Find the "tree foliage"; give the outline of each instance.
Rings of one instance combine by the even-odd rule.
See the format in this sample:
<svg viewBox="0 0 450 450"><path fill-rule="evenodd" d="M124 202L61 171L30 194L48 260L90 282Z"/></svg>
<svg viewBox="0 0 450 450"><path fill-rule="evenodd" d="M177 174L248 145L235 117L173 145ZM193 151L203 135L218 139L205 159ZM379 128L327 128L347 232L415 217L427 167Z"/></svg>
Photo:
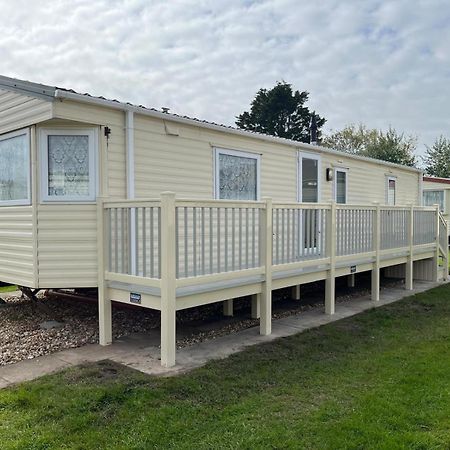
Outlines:
<svg viewBox="0 0 450 450"><path fill-rule="evenodd" d="M339 131L335 132L324 138L322 145L341 151L409 166L416 166L416 158L415 153L417 146L417 138L400 133L390 127L387 133L377 129L369 129L365 126L361 124L356 126L352 124Z"/></svg>
<svg viewBox="0 0 450 450"><path fill-rule="evenodd" d="M251 103L250 111L245 111L237 117L236 124L239 128L303 142L309 142L309 129L311 120L313 113L305 105L309 97L309 93L304 91L293 91L292 85L285 82L279 82L271 89L260 89ZM320 128L325 124L325 119L315 115L318 131L318 136L320 136Z"/></svg>
<svg viewBox="0 0 450 450"><path fill-rule="evenodd" d="M447 139L441 135L434 143L432 146L427 148L423 161L425 165L425 172L429 175L440 177L449 178L450 176L450 139Z"/></svg>

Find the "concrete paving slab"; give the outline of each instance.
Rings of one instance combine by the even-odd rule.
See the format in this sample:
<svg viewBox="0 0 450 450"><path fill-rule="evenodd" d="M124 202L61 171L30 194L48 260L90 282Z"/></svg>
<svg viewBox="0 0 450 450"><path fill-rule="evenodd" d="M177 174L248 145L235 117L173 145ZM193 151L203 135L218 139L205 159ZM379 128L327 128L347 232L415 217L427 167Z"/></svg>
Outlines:
<svg viewBox="0 0 450 450"><path fill-rule="evenodd" d="M0 378L4 379L11 384L32 380L41 376L56 372L66 368L71 367L70 363L59 359L57 352L55 354L39 357L32 360L26 360L18 363L5 366L1 368Z"/></svg>
<svg viewBox="0 0 450 450"><path fill-rule="evenodd" d="M178 349L177 354L177 365L169 370L160 366L159 329L149 334L134 334L115 341L113 345L106 347L102 347L96 344L90 344L80 348L64 350L56 353L31 360L24 361L11 365L0 367L0 389L9 385L29 380L86 362L92 362L108 359L128 366L148 374L157 375L174 375L188 371L205 364L210 360L225 358L248 347L279 338L288 336L351 316L372 308L380 307L397 301L405 297L419 293L437 286L443 283L421 282L416 282L413 292L398 288L382 289L379 302L373 302L368 295L343 303L337 303L335 315L324 315L323 307L303 312L296 315L274 320L272 334L268 336L261 336L257 326L205 341L191 346Z"/></svg>

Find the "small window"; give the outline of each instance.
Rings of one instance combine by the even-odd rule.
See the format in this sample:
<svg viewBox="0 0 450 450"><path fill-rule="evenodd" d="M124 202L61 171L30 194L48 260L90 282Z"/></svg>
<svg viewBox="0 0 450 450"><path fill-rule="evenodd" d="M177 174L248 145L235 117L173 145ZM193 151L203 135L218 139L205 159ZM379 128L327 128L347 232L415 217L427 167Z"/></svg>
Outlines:
<svg viewBox="0 0 450 450"><path fill-rule="evenodd" d="M424 190L423 193L423 198L424 206L432 206L436 204L438 204L441 212L444 212L444 190Z"/></svg>
<svg viewBox="0 0 450 450"><path fill-rule="evenodd" d="M30 186L30 139L28 129L15 132L0 136L0 205L4 206L11 205L26 205L31 203Z"/></svg>
<svg viewBox="0 0 450 450"><path fill-rule="evenodd" d="M335 198L336 203L343 204L347 203L347 169L335 169L335 182L334 186Z"/></svg>
<svg viewBox="0 0 450 450"><path fill-rule="evenodd" d="M256 154L222 149L215 149L215 196L219 199L242 200L259 200L260 156Z"/></svg>
<svg viewBox="0 0 450 450"><path fill-rule="evenodd" d="M84 130L74 129L76 130L42 130L41 134L42 200L47 201L94 201L96 197L96 133L94 129Z"/></svg>
<svg viewBox="0 0 450 450"><path fill-rule="evenodd" d="M396 178L392 177L387 177L386 184L386 204L389 205L394 206L396 203Z"/></svg>

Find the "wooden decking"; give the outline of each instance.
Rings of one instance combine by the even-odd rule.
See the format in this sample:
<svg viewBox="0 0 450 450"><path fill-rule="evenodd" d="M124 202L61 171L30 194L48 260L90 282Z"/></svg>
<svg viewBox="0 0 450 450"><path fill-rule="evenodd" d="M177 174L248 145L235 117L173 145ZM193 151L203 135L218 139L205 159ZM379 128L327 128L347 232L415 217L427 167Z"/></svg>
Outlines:
<svg viewBox="0 0 450 450"><path fill-rule="evenodd" d="M372 270L372 301L379 301L380 268L403 266L407 289L412 289L414 277L437 280L447 266L447 240L446 225L437 208L408 206L273 203L271 199L255 202L177 199L173 193L164 193L159 200L98 201L100 339L103 345L111 343L111 301L131 303L161 311L161 362L167 367L175 364L175 324L176 310L252 295L253 316L260 317L260 333L271 334L271 290L322 280L326 282L325 307L326 314L335 314L335 277Z"/></svg>

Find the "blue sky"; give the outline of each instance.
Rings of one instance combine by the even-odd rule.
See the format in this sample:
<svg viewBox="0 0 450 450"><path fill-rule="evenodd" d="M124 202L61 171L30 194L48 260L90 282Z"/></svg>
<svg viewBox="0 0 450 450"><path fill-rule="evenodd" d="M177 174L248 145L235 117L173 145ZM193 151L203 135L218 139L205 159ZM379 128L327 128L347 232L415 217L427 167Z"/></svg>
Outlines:
<svg viewBox="0 0 450 450"><path fill-rule="evenodd" d="M247 108L256 91L261 87L272 87L278 79L288 81L298 89L311 92L309 106L328 119L324 131L340 129L348 123L361 123L386 130L390 125L398 130L418 136L421 152L441 134L450 137L450 1L446 0L401 0L395 1L355 0L270 0L264 1L236 0L58 0L33 2L21 0L0 0L0 74L60 86L158 108L166 106L175 112L233 125L235 116Z"/></svg>

